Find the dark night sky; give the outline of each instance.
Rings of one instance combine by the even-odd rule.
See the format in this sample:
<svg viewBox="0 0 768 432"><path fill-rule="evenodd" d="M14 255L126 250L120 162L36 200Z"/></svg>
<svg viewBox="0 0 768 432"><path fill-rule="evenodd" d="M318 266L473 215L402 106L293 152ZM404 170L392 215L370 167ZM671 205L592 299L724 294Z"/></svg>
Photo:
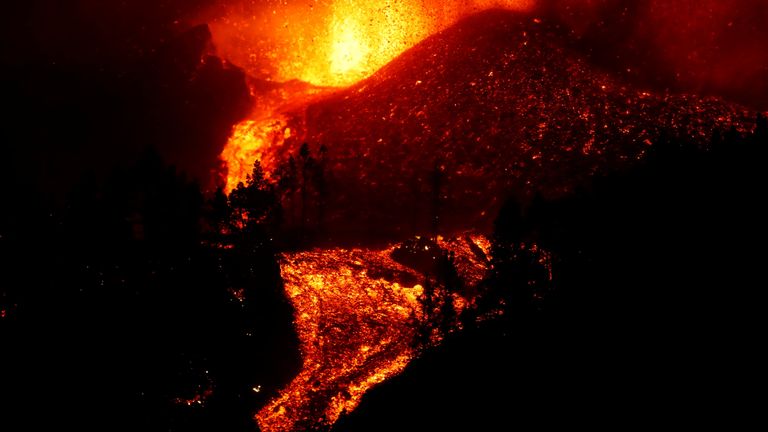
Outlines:
<svg viewBox="0 0 768 432"><path fill-rule="evenodd" d="M640 0L630 1L590 0L547 0L549 11L564 21L576 34L575 44L600 65L628 79L657 89L718 96L762 110L768 109L768 51L765 46L768 39L768 3L760 0Z"/></svg>
<svg viewBox="0 0 768 432"><path fill-rule="evenodd" d="M85 168L106 172L115 164L132 159L144 145L154 145L169 160L207 184L230 126L248 112L249 103L243 76L236 70L211 60L202 70L197 61L200 53L213 52L206 44L206 31L187 32L196 23L188 17L215 16L219 3L214 0L136 0L128 2L106 2L95 0L32 0L6 6L2 29L3 49L0 53L4 103L12 114L4 119L2 133L13 166L11 180L45 189L67 183ZM574 48L582 51L600 66L647 87L722 96L758 109L768 109L768 25L768 3L758 0L699 0L618 2L605 0L544 0L539 14L555 16L574 31Z"/></svg>

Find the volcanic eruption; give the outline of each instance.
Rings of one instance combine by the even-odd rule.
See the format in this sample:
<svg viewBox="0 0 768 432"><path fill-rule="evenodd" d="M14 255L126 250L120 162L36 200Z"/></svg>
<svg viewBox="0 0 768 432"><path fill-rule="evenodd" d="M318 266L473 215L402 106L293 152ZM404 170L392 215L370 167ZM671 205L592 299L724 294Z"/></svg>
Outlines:
<svg viewBox="0 0 768 432"><path fill-rule="evenodd" d="M232 50L232 32L224 28L225 45L256 75L252 81L258 105L252 117L236 126L222 156L228 167L226 190L232 190L244 180L256 160L279 185L302 159L322 168L323 186L312 191L318 202L307 212L308 178L281 196L293 228L322 227L327 243L362 244L375 238L393 244L424 232L453 239L438 246L447 251L457 240L466 251L488 242L481 235L461 240L467 231L487 233L504 196L563 196L597 173L618 169L640 159L665 132L702 147L707 145L714 129L752 130L755 115L744 107L715 98L644 89L600 69L572 46L572 31L556 22L505 8L488 9L476 1L472 7L484 10L447 25L467 13L450 11L427 26L390 19L397 7L388 5L383 23L388 43L378 47L370 41L371 32L360 27L360 17L379 8L350 11L351 2L333 3L320 50L304 52L305 35L298 44L278 44L273 65L242 55L243 49ZM281 395L257 415L262 428L284 430L334 422L342 412L352 410L369 387L399 372L416 353L411 343L424 315L417 300L423 293L422 274L391 260L394 245L383 249L334 247L286 254L281 265L287 293L295 308L295 321L301 337L304 369ZM482 274L486 267L482 260L465 259L460 272ZM308 39L317 30L311 14L300 24ZM291 222L291 207L301 207L299 220ZM472 304L472 297L457 296L457 304ZM397 12L417 21L420 15L410 16L408 7ZM528 2L512 2L517 9L528 9ZM225 24L240 30L235 22Z"/></svg>
<svg viewBox="0 0 768 432"><path fill-rule="evenodd" d="M664 421L724 413L730 424L747 410L760 414L759 401L739 388L763 371L759 350L766 305L760 280L768 234L762 202L767 187L768 120L756 111L768 109L768 3L763 0L455 0L136 0L128 2L30 0L11 3L4 28L10 46L0 55L8 115L2 125L4 206L0 219L0 324L4 347L3 388L13 396L3 427L155 430L265 430L494 430L525 422L628 419Z"/></svg>
<svg viewBox="0 0 768 432"><path fill-rule="evenodd" d="M564 193L601 168L615 169L624 162L639 159L662 131L671 131L703 146L710 139L713 129L735 127L742 131L752 129L755 116L742 107L720 99L644 91L610 77L567 49L568 31L530 16L504 10L491 10L472 16L420 43L366 79L350 87L281 110L263 126L250 120L238 126L223 156L230 166L228 187L232 189L257 157L268 172L275 171L292 156L297 157L302 142L327 149L326 161L333 198L326 204L330 228L388 235L417 234L430 228L430 191L424 187L437 172L441 177L442 224L445 230L486 229L500 206L495 197L509 193L558 195Z"/></svg>

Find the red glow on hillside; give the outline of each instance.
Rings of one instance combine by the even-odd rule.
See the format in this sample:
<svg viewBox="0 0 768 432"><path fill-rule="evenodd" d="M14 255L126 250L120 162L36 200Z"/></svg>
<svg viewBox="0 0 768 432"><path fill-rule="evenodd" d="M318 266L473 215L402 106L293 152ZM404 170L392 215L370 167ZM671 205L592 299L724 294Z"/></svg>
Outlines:
<svg viewBox="0 0 768 432"><path fill-rule="evenodd" d="M345 87L366 78L400 54L425 38L447 27L466 15L493 7L522 11L532 8L533 0L474 0L467 2L418 2L410 0L395 0L384 2L363 2L351 0L338 0L328 3L310 3L274 2L267 5L243 3L229 9L223 17L210 24L221 55L245 69L254 79L280 83L297 80L321 87ZM270 92L271 96L257 101L252 117L234 128L233 134L222 154L228 170L225 190L230 191L245 179L255 160L259 158L268 173L275 167L271 160L272 149L280 146L287 136L279 112L288 101L294 104L318 91L306 86L306 94Z"/></svg>
<svg viewBox="0 0 768 432"><path fill-rule="evenodd" d="M236 126L222 156L228 169L226 189L231 190L244 179L254 160L261 159L268 173L273 167L274 152L283 146L286 135L272 132L290 127L292 136L298 140L307 138L297 135L294 125L286 125L280 113L287 111L286 105L306 105L307 97L332 91L336 88L350 86L371 75L407 49L470 14L492 7L503 7L511 10L539 13L538 23L559 22L566 41L578 45L583 41L586 52L597 63L629 81L656 88L658 92L671 91L707 95L721 95L761 109L768 98L768 88L762 78L768 73L768 51L761 48L768 31L762 24L768 17L768 7L758 1L731 2L708 0L704 2L644 0L627 4L600 0L538 1L512 1L426 2L396 1L367 3L347 0L325 3L263 2L235 2L210 23L219 54L246 70L253 79L254 111L248 120ZM281 86L294 80L307 83L299 92L297 85Z"/></svg>

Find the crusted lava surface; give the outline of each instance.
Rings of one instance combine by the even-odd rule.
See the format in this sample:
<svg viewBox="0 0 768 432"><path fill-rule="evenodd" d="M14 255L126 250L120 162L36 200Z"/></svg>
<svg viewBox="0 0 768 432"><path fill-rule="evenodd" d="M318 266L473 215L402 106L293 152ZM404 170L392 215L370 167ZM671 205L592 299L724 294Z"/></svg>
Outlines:
<svg viewBox="0 0 768 432"><path fill-rule="evenodd" d="M487 230L506 194L558 196L569 191L597 172L613 170L639 159L664 131L706 146L715 128L747 130L753 127L755 113L717 98L655 93L620 82L568 49L568 30L527 15L503 10L491 10L470 17L414 46L365 81L302 105L292 104L271 129L270 147L265 150L265 167L274 170L292 155L297 156L300 144L307 142L315 153L321 145L326 146L327 171L326 228L342 239L348 233L350 239L361 232L391 240L435 228L445 233L466 229Z"/></svg>

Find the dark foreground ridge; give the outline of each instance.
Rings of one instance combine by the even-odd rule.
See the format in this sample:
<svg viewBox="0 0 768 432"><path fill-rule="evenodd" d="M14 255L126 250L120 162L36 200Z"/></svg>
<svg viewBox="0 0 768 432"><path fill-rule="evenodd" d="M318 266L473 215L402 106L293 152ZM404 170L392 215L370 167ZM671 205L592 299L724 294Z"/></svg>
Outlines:
<svg viewBox="0 0 768 432"><path fill-rule="evenodd" d="M766 324L765 274L762 270L768 238L765 208L761 205L768 183L763 165L768 152L768 122L762 118L757 132L743 139L733 132L716 136L708 153L676 140L660 141L643 164L629 172L601 177L573 194L557 200L536 199L525 207L510 200L497 221L494 242L494 268L487 281L489 292L499 293L509 304L503 319L467 329L412 363L403 374L371 391L356 411L339 421L334 431L381 430L508 430L520 427L577 426L608 428L664 424L737 426L759 421L759 402L753 393L759 390L766 358L760 346ZM526 248L520 244L534 242L553 253L552 279L545 289L538 288L530 268L518 259Z"/></svg>

